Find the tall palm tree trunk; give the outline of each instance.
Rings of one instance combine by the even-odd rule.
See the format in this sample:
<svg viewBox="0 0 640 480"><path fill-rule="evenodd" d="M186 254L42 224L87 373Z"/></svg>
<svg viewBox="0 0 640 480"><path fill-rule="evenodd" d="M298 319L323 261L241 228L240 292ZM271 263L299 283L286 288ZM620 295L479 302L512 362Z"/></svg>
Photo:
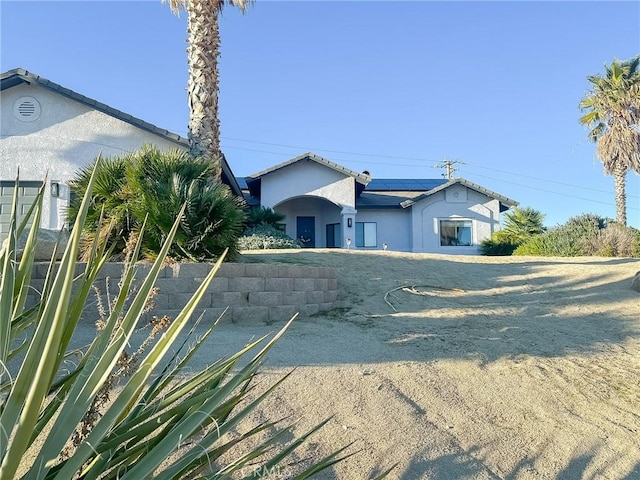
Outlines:
<svg viewBox="0 0 640 480"><path fill-rule="evenodd" d="M616 221L623 225L627 225L626 204L626 178L627 170L626 166L621 163L617 163L613 169L612 174L614 178L615 195L616 205Z"/></svg>
<svg viewBox="0 0 640 480"><path fill-rule="evenodd" d="M204 157L218 162L221 154L220 147L220 123L218 117L218 90L219 86L218 65L218 58L220 46L219 24L218 19L221 5L219 0L188 0L186 11L188 15L188 32L189 44L187 50L189 70L188 93L190 116L188 133L190 153L191 157Z"/></svg>

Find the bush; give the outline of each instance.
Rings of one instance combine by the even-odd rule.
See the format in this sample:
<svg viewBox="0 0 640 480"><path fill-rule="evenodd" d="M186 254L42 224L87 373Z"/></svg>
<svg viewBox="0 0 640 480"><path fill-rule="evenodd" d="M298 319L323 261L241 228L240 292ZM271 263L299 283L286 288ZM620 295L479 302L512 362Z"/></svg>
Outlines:
<svg viewBox="0 0 640 480"><path fill-rule="evenodd" d="M594 214L584 214L571 218L561 227L571 233L576 238L588 238L596 235L599 231L607 226L609 220Z"/></svg>
<svg viewBox="0 0 640 480"><path fill-rule="evenodd" d="M127 239L138 235L146 218L147 226L142 251L145 256L152 259L158 254L182 205L187 204L168 255L174 259L187 259L195 261L215 259L227 248L229 252L227 258L234 259L238 252L237 241L242 232L246 216L243 200L235 196L228 187L215 181L216 167L205 159L191 159L186 152L175 150L161 152L155 147L146 145L139 150L126 156L104 159L98 163L96 184L87 216L84 234L84 254L89 249L93 238L107 239L113 246L116 257L122 257ZM78 195L71 203L68 214L70 224L75 220L80 204L96 162L78 173L70 185Z"/></svg>
<svg viewBox="0 0 640 480"><path fill-rule="evenodd" d="M587 246L590 241L598 235L600 231L606 227L608 220L593 214L585 214L568 219L566 223L534 237L521 245L514 251L513 255L554 256L567 257L591 255Z"/></svg>
<svg viewBox="0 0 640 480"><path fill-rule="evenodd" d="M494 233L491 238L483 241L480 246L480 251L481 255L496 256L512 255L516 248L536 235L545 231L542 222L545 216L538 211L529 207L523 208L516 208L511 212L505 213L505 221L504 228Z"/></svg>
<svg viewBox="0 0 640 480"><path fill-rule="evenodd" d="M605 228L601 229L594 235L585 239L583 243L584 250L587 255L591 255L611 257L640 257L640 232L639 230L616 223L611 223Z"/></svg>
<svg viewBox="0 0 640 480"><path fill-rule="evenodd" d="M301 243L297 240L293 239L277 228L269 225L262 224L246 230L244 234L238 241L239 248L243 250L272 249L291 249L302 248Z"/></svg>
<svg viewBox="0 0 640 480"><path fill-rule="evenodd" d="M487 256L511 256L518 246L519 245L505 240L495 234L490 238L482 241L480 247L480 254Z"/></svg>
<svg viewBox="0 0 640 480"><path fill-rule="evenodd" d="M533 237L528 241L517 247L512 255L533 256L551 256L570 257L583 255L577 238L575 238L559 226L542 234Z"/></svg>
<svg viewBox="0 0 640 480"><path fill-rule="evenodd" d="M283 221L286 217L286 216L273 210L271 207L253 207L249 209L246 224L246 229L252 229L260 225L265 225L277 228L279 223Z"/></svg>
<svg viewBox="0 0 640 480"><path fill-rule="evenodd" d="M0 390L0 478L9 479L24 474L26 478L140 479L147 478L234 478L244 470L272 471L322 424L296 439L289 426L268 420L239 434L237 427L282 380L250 401L248 395L266 354L286 329L288 324L249 361L241 360L255 350L265 339L251 343L235 355L214 363L200 372L186 375L190 358L212 332L213 326L191 347L175 343L222 262L223 254L185 307L129 373L118 390L110 388L120 367L131 365L125 351L147 303L181 222L174 222L146 278L135 290L132 286L145 229L141 225L139 239L125 265L120 288L105 321L88 347L71 353L69 346L93 283L107 260L106 242L94 242L85 269L76 276L76 260L84 225L93 197L91 192L101 167L98 160L95 174L86 184L85 195L76 212L76 221L62 259L57 266L52 260L38 306L25 307L33 267L34 247L38 229L32 228L21 259L17 259L16 240L26 228L26 220L16 225L16 193L8 237L0 252ZM338 451L299 473L303 479L343 459ZM43 188L29 215L37 226L42 211ZM234 447L248 445L248 449L234 456Z"/></svg>

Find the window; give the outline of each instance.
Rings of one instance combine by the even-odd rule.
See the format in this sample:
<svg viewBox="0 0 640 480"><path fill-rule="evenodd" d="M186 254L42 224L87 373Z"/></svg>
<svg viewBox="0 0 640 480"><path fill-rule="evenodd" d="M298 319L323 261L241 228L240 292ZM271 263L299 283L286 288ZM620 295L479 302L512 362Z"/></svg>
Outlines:
<svg viewBox="0 0 640 480"><path fill-rule="evenodd" d="M339 248L341 245L341 236L340 231L341 231L339 222L332 224L326 224L326 248Z"/></svg>
<svg viewBox="0 0 640 480"><path fill-rule="evenodd" d="M356 247L377 247L377 223L373 222L356 222L355 226L356 240Z"/></svg>
<svg viewBox="0 0 640 480"><path fill-rule="evenodd" d="M440 220L440 246L472 246L472 220Z"/></svg>

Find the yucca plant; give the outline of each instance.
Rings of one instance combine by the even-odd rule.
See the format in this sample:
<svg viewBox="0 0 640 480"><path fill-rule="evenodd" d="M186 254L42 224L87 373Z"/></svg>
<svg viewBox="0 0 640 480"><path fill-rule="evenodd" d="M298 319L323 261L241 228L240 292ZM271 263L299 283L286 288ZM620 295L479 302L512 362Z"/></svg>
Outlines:
<svg viewBox="0 0 640 480"><path fill-rule="evenodd" d="M252 343L237 353L189 376L182 373L195 352L213 330L213 326L191 346L182 340L176 353L170 353L221 263L222 255L190 301L140 362L139 366L113 393L112 399L75 444L72 440L80 425L87 425L86 417L100 392L109 381L144 311L148 298L174 239L181 219L175 221L147 275L137 287L133 287L144 228L123 271L120 293L114 301L105 322L72 371L63 369L63 362L71 353L71 341L96 277L110 255L105 242L94 241L85 268L75 263L100 162L89 180L65 251L59 263L50 263L40 301L32 308L27 308L27 295L34 266L34 247L38 228L31 229L21 260L17 258L16 239L27 226L27 217L18 224L16 215L17 195L14 199L9 233L0 254L0 479L148 479L225 479L260 476L271 471L325 422L292 441L286 442L293 428L268 421L240 433L235 429L282 380L259 394L253 391L252 381L268 352L291 322L270 339L264 338ZM297 479L307 478L350 455L342 449L295 474ZM28 215L37 226L42 210L42 190ZM260 346L259 351L248 361L241 360ZM248 444L236 457L234 447ZM220 459L224 454L228 460L223 464Z"/></svg>

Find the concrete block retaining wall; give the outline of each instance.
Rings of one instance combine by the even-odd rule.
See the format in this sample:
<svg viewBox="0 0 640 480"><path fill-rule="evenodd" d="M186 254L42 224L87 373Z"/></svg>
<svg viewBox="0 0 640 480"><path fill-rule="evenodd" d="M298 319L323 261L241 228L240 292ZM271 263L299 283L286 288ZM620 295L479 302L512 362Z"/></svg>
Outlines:
<svg viewBox="0 0 640 480"><path fill-rule="evenodd" d="M289 320L295 313L305 316L331 309L338 296L336 271L328 267L293 265L225 263L221 267L208 288L194 315L198 315L206 308L206 318L216 319L228 306L225 318L234 322L257 321L272 322ZM190 298L212 268L211 264L180 263L162 268L156 283L157 293L154 298L155 308L149 313L153 315L175 317ZM108 263L101 271L95 284L106 304L107 294L112 298L118 293L118 285L123 267L123 263ZM32 281L34 292L30 304L36 300L36 293L42 290L48 264L37 264ZM90 295L84 318L97 318L97 297ZM138 264L136 278L140 283L150 269L150 265ZM78 265L78 273L84 269L84 265Z"/></svg>

